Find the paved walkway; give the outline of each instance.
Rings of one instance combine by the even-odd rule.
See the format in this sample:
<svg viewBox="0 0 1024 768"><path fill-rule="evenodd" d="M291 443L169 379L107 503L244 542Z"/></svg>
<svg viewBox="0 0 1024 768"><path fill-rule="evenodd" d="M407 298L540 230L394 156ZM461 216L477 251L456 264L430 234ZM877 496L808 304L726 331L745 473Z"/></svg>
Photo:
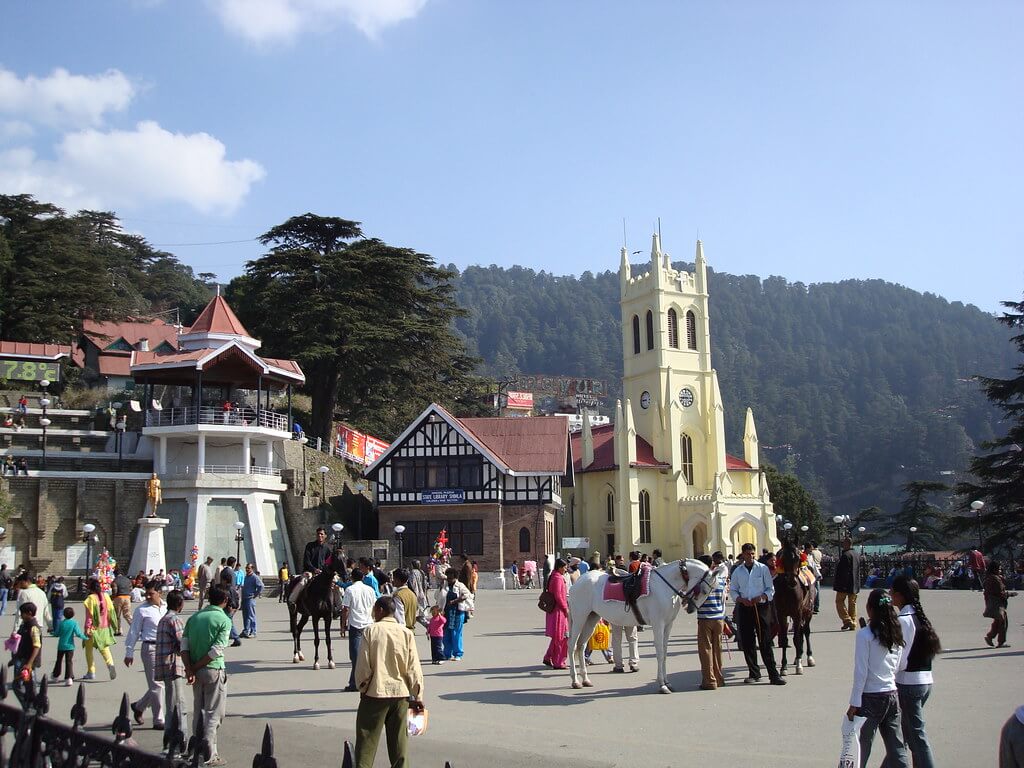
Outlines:
<svg viewBox="0 0 1024 768"><path fill-rule="evenodd" d="M728 686L715 692L700 691L694 618L683 613L675 625L668 664L674 696L655 694L653 648L649 631L641 634L641 672L612 676L610 664L593 667L594 689L571 690L567 673L550 670L539 664L546 644L535 592L480 593L476 617L466 626L466 658L460 663L424 667L430 731L409 743L414 765L441 767L447 758L456 766L580 766L675 766L709 761L734 766L742 761L818 767L836 763L840 721L847 706L852 668L853 633L840 633L827 589L812 639L817 666L783 687L742 685L744 670L739 652L724 657ZM333 640L338 669L312 671L312 633L307 629L305 664L292 665L286 610L274 600L259 602L260 637L229 651L229 712L221 731L221 754L236 766L250 765L267 722L272 723L281 768L340 765L341 742L353 739L357 694L340 692L348 676L347 641ZM1024 702L1020 688L1024 635L1021 629L1024 604L1011 600L1011 648L998 650L983 645L982 596L969 592L926 592L923 601L947 649L935 664L936 684L925 714L938 765L994 765L1000 728L1015 706ZM86 683L90 729L107 732L124 689L137 698L145 688L141 670L120 668L117 681L107 682L105 669L98 672L101 682ZM76 689L54 688L50 715L67 721ZM140 729L136 738L145 748L158 748L161 733ZM49 638L44 653L49 665L54 659L54 642ZM424 658L430 657L422 629L417 640ZM880 740L870 763L878 766L882 757ZM85 657L78 650L75 664L82 675ZM387 765L383 742L376 765Z"/></svg>

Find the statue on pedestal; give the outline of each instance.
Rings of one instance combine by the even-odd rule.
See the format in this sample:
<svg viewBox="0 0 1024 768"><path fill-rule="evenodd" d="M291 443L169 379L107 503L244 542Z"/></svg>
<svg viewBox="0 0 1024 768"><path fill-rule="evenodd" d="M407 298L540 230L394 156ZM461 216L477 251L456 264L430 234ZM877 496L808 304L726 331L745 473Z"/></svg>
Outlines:
<svg viewBox="0 0 1024 768"><path fill-rule="evenodd" d="M157 517L157 508L162 502L162 497L161 482L156 473L154 472L151 478L147 483L147 497L150 507L148 517Z"/></svg>

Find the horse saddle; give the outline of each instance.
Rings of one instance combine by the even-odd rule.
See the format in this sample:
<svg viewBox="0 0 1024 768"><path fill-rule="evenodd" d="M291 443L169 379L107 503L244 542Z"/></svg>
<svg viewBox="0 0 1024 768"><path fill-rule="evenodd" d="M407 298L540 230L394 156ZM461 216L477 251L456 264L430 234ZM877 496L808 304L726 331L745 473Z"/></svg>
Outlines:
<svg viewBox="0 0 1024 768"><path fill-rule="evenodd" d="M626 573L616 569L609 575L604 587L603 600L623 602L625 610L632 610L639 626L646 624L639 607L638 600L649 593L651 567L642 567L638 572L633 574Z"/></svg>

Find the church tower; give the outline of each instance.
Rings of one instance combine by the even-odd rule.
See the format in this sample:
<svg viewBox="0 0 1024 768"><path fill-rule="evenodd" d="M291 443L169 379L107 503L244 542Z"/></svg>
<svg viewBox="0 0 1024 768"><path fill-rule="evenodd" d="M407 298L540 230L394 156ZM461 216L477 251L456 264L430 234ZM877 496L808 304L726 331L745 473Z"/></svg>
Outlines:
<svg viewBox="0 0 1024 768"><path fill-rule="evenodd" d="M652 444L656 458L674 468L682 495L714 489L715 476L726 469L723 412L717 377L711 363L711 342L708 312L707 269L701 241L696 243L695 268L692 274L672 268L669 255L662 252L659 235L652 236L650 271L634 277L623 248L620 270L620 303L623 333L624 366L623 399L632 403L637 432Z"/></svg>

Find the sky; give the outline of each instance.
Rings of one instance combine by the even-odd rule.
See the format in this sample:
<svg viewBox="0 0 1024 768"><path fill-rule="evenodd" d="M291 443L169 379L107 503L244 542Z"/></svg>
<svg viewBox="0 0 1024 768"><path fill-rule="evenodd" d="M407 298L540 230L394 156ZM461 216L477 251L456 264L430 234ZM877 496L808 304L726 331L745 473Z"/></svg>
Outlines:
<svg viewBox="0 0 1024 768"><path fill-rule="evenodd" d="M777 275L806 283L877 277L996 312L1000 301L1024 296L1024 218L1021 208L1024 173L1024 2L776 2L397 0L57 0L5 4L0 29L0 194L29 193L69 208L114 209L126 226L195 268L228 280L264 251L254 238L287 218L307 211L361 221L365 234L430 254L441 264L520 265L563 275L618 268L620 246L646 253L660 218L663 246L675 259L691 261L698 234L713 269L736 274Z"/></svg>

